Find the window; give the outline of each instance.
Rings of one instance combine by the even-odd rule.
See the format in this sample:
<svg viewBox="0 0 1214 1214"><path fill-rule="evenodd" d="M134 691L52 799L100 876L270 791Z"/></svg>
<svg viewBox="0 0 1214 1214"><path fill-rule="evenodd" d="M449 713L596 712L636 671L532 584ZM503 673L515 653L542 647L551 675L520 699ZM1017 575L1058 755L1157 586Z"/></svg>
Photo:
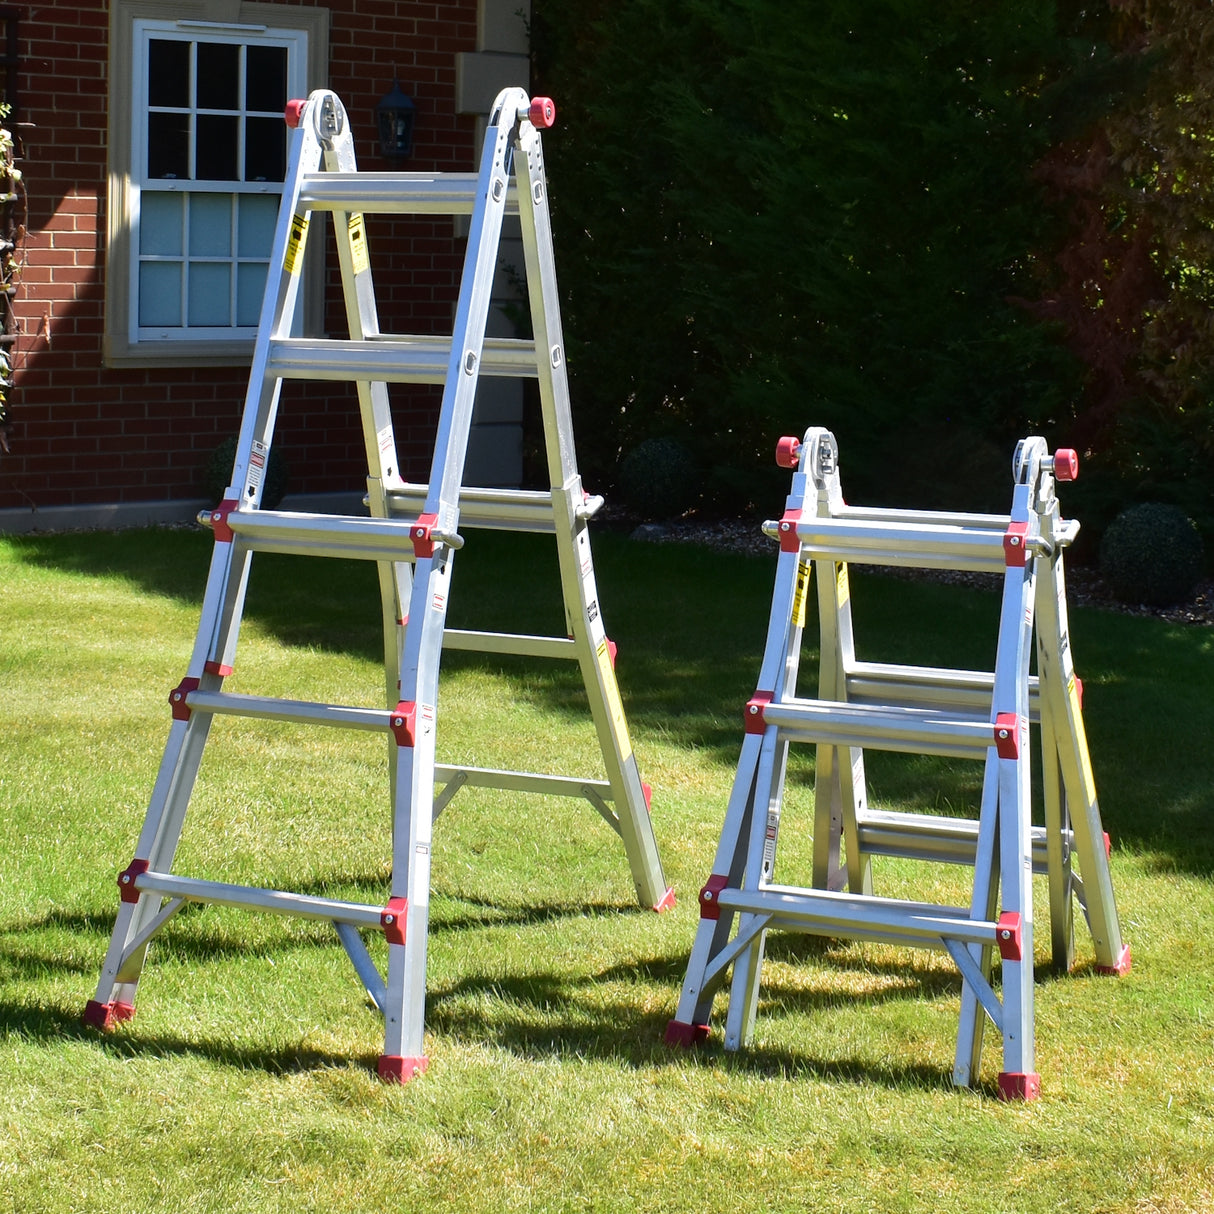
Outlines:
<svg viewBox="0 0 1214 1214"><path fill-rule="evenodd" d="M286 100L309 92L313 45L323 10L264 5L166 4L118 0L126 36L111 65L112 95L123 113L111 116L110 235L107 282L107 362L149 365L242 361L250 353L257 328L285 170L288 131L282 117ZM206 20L207 12L221 6L228 21ZM124 96L113 90L121 69L128 85ZM238 6L242 21L229 19Z"/></svg>

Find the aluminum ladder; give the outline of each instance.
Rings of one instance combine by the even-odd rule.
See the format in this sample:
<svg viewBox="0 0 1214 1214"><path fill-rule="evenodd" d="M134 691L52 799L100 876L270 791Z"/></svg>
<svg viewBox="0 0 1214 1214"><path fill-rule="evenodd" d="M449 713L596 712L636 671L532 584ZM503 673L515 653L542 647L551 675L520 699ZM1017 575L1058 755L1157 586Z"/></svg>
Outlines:
<svg viewBox="0 0 1214 1214"><path fill-rule="evenodd" d="M489 120L478 172L465 174L358 173L346 110L334 93L322 90L287 106L286 121L294 130L231 485L219 507L200 516L215 539L197 638L185 677L171 693L171 732L133 859L119 876L120 908L95 996L84 1019L103 1029L130 1017L149 942L184 904L209 902L330 921L385 1022L385 1044L376 1069L383 1080L403 1083L425 1069L424 1004L433 820L462 786L482 786L584 798L620 834L640 903L659 911L672 905L627 727L596 589L587 523L603 501L584 492L575 459L540 131L553 123L553 103L510 88L498 96ZM377 731L387 739L392 809L392 880L385 905L364 905L173 874L172 866L211 722L217 714ZM372 709L227 693L253 553L293 553L376 561L384 630L385 707ZM606 779L444 765L435 760L439 672L442 647L575 660L579 665L604 762ZM282 381L288 379L347 381L356 384L368 469L368 517L330 516L259 509ZM445 624L455 552L465 543L461 528L540 532L556 538L568 636L548 637L448 629ZM468 215L469 237L452 338L385 335L379 328L364 218L366 213ZM531 377L538 381L551 489L535 492L470 488L462 484L476 386L481 376ZM291 337L309 227L315 213L329 213L340 265L348 340ZM388 391L392 382L444 385L429 484L408 484L400 476ZM485 336L503 219L519 216L534 339L492 339ZM360 932L382 932L387 941L387 976L382 977Z"/></svg>
<svg viewBox="0 0 1214 1214"><path fill-rule="evenodd" d="M724 1046L737 1050L753 1037L765 933L770 929L947 950L962 976L961 1012L953 1080L961 1087L976 1082L986 1017L1002 1034L1003 1062L997 1090L1006 1099L1035 1099L1041 1084L1034 1062L1032 874L1048 875L1054 963L1068 969L1074 961L1073 903L1079 902L1090 928L1099 972L1125 974L1131 951L1122 941L1070 647L1062 556L1079 527L1061 519L1054 485L1078 474L1075 453L1061 450L1050 456L1044 439L1023 439L1013 458L1013 501L1008 516L863 508L844 504L835 438L828 430L813 427L800 439L781 439L776 461L796 470L783 517L764 526L780 544L772 607L757 691L745 708L745 738L711 875L700 893L701 916L668 1043L687 1047L707 1037L712 1001L733 966ZM994 572L1003 582L995 670L982 672L857 661L850 608L849 564ZM876 810L866 805L865 749L969 758L985 764L978 819ZM812 873L809 885L776 884L774 877L789 748L791 742L816 744ZM874 895L872 860L879 855L973 866L970 906L944 906ZM810 588L816 579L821 646L817 698L798 696L796 684ZM1031 824L1029 723L1039 724L1045 825ZM1001 1000L992 981L994 951L1001 956ZM1029 674L1035 639L1037 675Z"/></svg>

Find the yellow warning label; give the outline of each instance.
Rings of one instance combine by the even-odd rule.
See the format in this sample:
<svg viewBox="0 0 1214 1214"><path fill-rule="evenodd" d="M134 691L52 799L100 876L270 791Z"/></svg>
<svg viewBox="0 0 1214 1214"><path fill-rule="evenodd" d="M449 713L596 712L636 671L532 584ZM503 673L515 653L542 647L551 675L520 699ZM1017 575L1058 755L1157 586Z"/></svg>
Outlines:
<svg viewBox="0 0 1214 1214"><path fill-rule="evenodd" d="M364 220L362 213L352 213L348 220L348 228L352 259L353 271L356 275L369 269L369 256L365 232Z"/></svg>
<svg viewBox="0 0 1214 1214"><path fill-rule="evenodd" d="M840 608L847 604L850 596L848 569L847 563L840 563L837 568L837 601Z"/></svg>
<svg viewBox="0 0 1214 1214"><path fill-rule="evenodd" d="M308 219L304 216L295 213L292 218L290 231L284 261L284 271L289 275L293 276L298 273L302 263L302 256L305 244L308 225Z"/></svg>
<svg viewBox="0 0 1214 1214"><path fill-rule="evenodd" d="M794 627L804 628L806 621L806 613L811 574L811 564L805 560L798 563L792 609L792 623Z"/></svg>
<svg viewBox="0 0 1214 1214"><path fill-rule="evenodd" d="M622 759L626 759L632 755L632 749L623 708L611 660L608 641L604 639L597 648L596 655L614 729L620 749Z"/></svg>

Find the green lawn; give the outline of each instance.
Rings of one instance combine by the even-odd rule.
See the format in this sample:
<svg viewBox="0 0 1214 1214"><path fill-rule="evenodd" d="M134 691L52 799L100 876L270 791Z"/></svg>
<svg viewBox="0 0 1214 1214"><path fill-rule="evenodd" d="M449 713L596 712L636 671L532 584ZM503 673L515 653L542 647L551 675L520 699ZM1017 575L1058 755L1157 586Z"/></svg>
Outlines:
<svg viewBox="0 0 1214 1214"><path fill-rule="evenodd" d="M669 1052L661 1039L676 1002L741 740L741 708L755 688L774 561L595 536L601 596L631 726L677 908L662 917L638 910L620 844L586 803L464 790L436 824L427 1012L429 1072L402 1089L373 1078L383 1029L330 929L309 923L205 907L182 912L152 947L134 1022L105 1037L81 1026L118 904L114 875L130 861L168 726L167 694L185 672L211 545L207 533L153 531L0 539L0 1208L18 1211L669 1211L1194 1212L1214 1209L1214 633L1145 619L1073 609L1072 632L1124 933L1133 947L1134 971L1122 980L1095 977L1082 931L1076 973L1037 982L1039 1102L1012 1106L993 1099L994 1043L978 1091L957 1092L949 1084L960 980L939 955L775 936L770 942L755 1043L745 1054ZM183 873L375 901L385 896L390 832L382 738L217 720L176 868ZM234 689L375 705L382 686L373 570L363 565L257 557ZM453 760L596 776L596 745L573 668L450 654L444 665L439 754ZM980 591L887 581L853 576L860 656L980 666L992 658L997 597ZM453 624L562 631L554 565L539 540L475 534L456 564ZM977 765L872 757L869 782L875 803L918 808L974 803ZM791 880L809 848L793 817L781 832L782 879ZM925 874L908 862L879 865L882 892L910 887ZM804 754L793 765L794 786L813 770ZM1038 944L1049 939L1040 881Z"/></svg>

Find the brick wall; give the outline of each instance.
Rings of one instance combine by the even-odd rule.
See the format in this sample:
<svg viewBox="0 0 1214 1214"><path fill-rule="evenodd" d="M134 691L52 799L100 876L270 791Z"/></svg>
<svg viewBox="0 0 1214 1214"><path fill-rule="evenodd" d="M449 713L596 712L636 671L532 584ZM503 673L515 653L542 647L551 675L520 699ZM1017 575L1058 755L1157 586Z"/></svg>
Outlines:
<svg viewBox="0 0 1214 1214"><path fill-rule="evenodd" d="M200 474L212 449L237 428L248 378L243 368L111 369L102 364L106 216L107 6L104 0L51 0L23 11L19 30L21 111L25 182L28 193L27 261L16 305L19 332L9 454L0 456L0 509L200 497ZM374 108L396 75L418 104L413 169L447 171L474 167L475 119L455 114L456 57L477 48L477 0L443 4L403 0L339 0L331 5L329 84L348 107L361 168L384 168L375 151ZM450 220L371 218L368 224L383 330L393 332L449 332L463 251ZM362 488L366 468L353 393L343 385L287 384L274 444L287 456L294 491L319 492ZM414 479L427 476L438 389L391 389L403 472ZM340 335L340 297L331 274L326 323Z"/></svg>

